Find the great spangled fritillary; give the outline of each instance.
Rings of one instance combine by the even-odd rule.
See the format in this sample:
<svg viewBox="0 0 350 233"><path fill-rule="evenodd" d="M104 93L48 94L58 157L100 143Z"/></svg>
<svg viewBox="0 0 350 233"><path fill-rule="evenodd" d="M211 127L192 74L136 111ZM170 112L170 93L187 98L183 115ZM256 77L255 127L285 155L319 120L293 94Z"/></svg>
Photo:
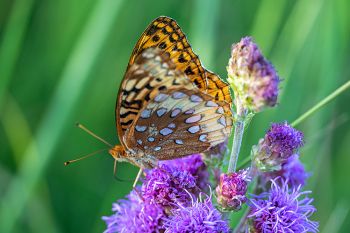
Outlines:
<svg viewBox="0 0 350 233"><path fill-rule="evenodd" d="M110 154L118 161L128 161L142 168L154 167L158 160L172 159L196 153L201 153L222 142L229 136L232 126L231 99L228 85L213 73L203 68L198 57L192 50L185 36L175 21L167 17L159 17L152 22L141 36L134 49L118 94L116 110L116 119L118 135L121 143L110 150Z"/></svg>

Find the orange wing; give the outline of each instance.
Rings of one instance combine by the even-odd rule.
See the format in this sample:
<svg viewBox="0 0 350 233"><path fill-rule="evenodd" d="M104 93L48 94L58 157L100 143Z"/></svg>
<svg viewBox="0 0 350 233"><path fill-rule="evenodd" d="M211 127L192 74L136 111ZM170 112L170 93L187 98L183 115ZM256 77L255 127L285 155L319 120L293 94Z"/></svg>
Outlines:
<svg viewBox="0 0 350 233"><path fill-rule="evenodd" d="M136 45L129 61L129 66L133 64L136 57L146 49L150 47L159 47L164 53L168 53L176 66L176 68L186 74L197 87L205 90L207 86L205 71L200 62L197 55L193 51L186 38L186 37L176 22L176 21L168 17L159 17L151 23L141 36Z"/></svg>
<svg viewBox="0 0 350 233"><path fill-rule="evenodd" d="M135 58L145 50L150 47L157 47L169 55L178 70L179 70L186 74L195 85L201 90L214 97L216 100L225 101L230 104L232 103L230 92L228 84L224 82L215 74L205 69L202 65L197 55L193 51L185 35L175 20L168 17L163 16L157 18L153 21L150 24L140 37L132 53L129 63L129 67L135 62Z"/></svg>

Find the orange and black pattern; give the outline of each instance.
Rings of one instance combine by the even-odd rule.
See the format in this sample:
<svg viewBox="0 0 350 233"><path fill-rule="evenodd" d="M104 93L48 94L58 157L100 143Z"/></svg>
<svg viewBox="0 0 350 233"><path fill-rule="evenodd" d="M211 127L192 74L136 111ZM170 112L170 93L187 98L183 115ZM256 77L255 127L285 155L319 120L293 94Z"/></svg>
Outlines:
<svg viewBox="0 0 350 233"><path fill-rule="evenodd" d="M129 61L129 68L134 62L136 57L146 49L152 47L158 47L170 56L177 69L185 73L199 89L206 92L210 95L214 96L216 100L224 100L230 104L232 102L228 84L224 82L215 74L205 69L202 65L197 55L193 51L185 35L175 20L168 17L160 17L151 22L151 23L141 36L136 45L132 53L132 55Z"/></svg>

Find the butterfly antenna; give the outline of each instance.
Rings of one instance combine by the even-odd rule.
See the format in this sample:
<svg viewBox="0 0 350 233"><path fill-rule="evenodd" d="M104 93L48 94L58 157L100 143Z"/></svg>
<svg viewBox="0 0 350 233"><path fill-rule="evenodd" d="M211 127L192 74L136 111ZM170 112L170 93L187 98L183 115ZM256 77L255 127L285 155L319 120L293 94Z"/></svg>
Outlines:
<svg viewBox="0 0 350 233"><path fill-rule="evenodd" d="M76 123L76 126L81 129L83 130L95 138L102 142L110 147L113 147L112 144L111 144L91 131L91 130L88 129L83 125L79 123Z"/></svg>
<svg viewBox="0 0 350 233"><path fill-rule="evenodd" d="M114 163L113 172L113 176L117 181L121 182L125 181L117 177L116 170L117 172L117 160L115 160Z"/></svg>
<svg viewBox="0 0 350 233"><path fill-rule="evenodd" d="M64 162L65 167L66 166L72 163L85 159L89 157L97 154L104 151L108 150L110 148L105 148L107 149L102 149L91 153L82 157L75 159Z"/></svg>

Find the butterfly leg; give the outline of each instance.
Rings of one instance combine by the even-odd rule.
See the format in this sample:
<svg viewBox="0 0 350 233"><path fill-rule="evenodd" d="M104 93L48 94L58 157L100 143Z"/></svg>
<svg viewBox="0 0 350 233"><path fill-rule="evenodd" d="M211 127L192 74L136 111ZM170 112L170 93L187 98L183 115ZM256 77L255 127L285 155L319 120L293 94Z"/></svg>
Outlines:
<svg viewBox="0 0 350 233"><path fill-rule="evenodd" d="M143 200L144 200L140 192L139 191L136 187L137 183L140 178L142 174L143 170L144 169L140 168L138 173L133 184L133 189L142 201Z"/></svg>
<svg viewBox="0 0 350 233"><path fill-rule="evenodd" d="M140 168L138 173L133 184L133 188L134 190L136 186L138 181L140 178L142 174L143 170L144 169Z"/></svg>

